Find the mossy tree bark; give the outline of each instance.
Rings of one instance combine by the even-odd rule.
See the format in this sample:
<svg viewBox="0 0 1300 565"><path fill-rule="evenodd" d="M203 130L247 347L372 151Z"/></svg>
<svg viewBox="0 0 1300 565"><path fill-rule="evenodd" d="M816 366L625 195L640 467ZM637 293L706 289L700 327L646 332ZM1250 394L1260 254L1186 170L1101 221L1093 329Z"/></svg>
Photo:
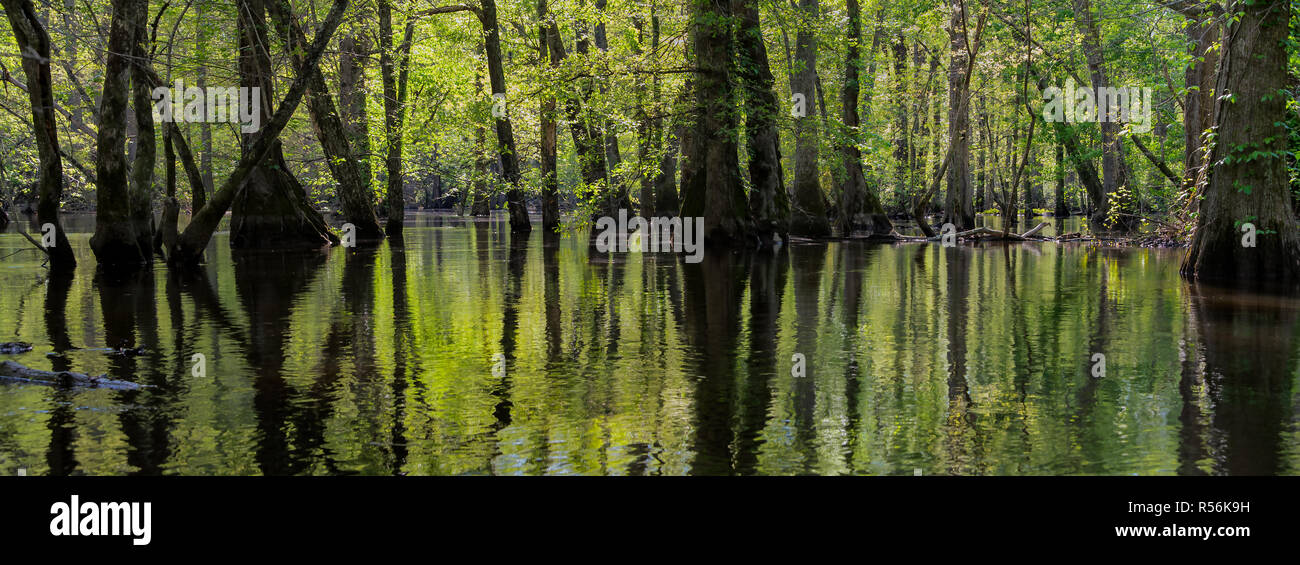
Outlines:
<svg viewBox="0 0 1300 565"><path fill-rule="evenodd" d="M705 223L706 242L712 244L739 243L751 234L751 226L746 198L740 178L738 151L738 120L735 110L735 95L730 75L731 57L733 50L731 0L695 0L691 23L695 57L698 67L694 83L695 121L688 152L684 152L681 217L702 217Z"/></svg>
<svg viewBox="0 0 1300 565"><path fill-rule="evenodd" d="M1300 238L1290 206L1289 183L1286 166L1287 134L1280 121L1285 111L1285 98L1281 95L1288 83L1286 42L1291 4L1281 1L1254 0L1235 4L1241 15L1225 35L1222 61L1217 82L1216 139L1208 161L1211 169L1192 244L1181 270L1186 277L1251 285L1297 281L1300 277ZM1246 246L1245 223L1256 229L1254 246Z"/></svg>
<svg viewBox="0 0 1300 565"><path fill-rule="evenodd" d="M820 186L819 163L819 125L817 119L817 105L813 103L817 90L817 69L816 64L818 43L814 30L815 23L819 16L819 0L798 0L797 7L800 16L795 49L796 71L792 80L794 95L803 95L805 115L795 119L795 165L790 232L796 235L822 237L830 235L830 225L827 217L825 197Z"/></svg>
<svg viewBox="0 0 1300 565"><path fill-rule="evenodd" d="M790 202L784 186L777 115L780 110L774 90L774 81L762 35L758 8L755 4L738 0L732 0L732 7L738 19L736 38L738 53L737 69L744 94L750 181L749 211L753 220L755 232L763 243L769 246L777 235L784 237L789 232Z"/></svg>
<svg viewBox="0 0 1300 565"><path fill-rule="evenodd" d="M327 163L339 187L339 193L345 218L356 227L357 242L378 243L384 236L375 212L369 189L368 167L364 176L356 155L349 141L352 137L336 109L333 98L318 66L310 74L307 98L308 108ZM295 64L301 63L301 52L307 48L306 36L293 17L287 0L268 0L269 11L280 35L288 38L285 48ZM364 98L361 103L364 111Z"/></svg>
<svg viewBox="0 0 1300 565"><path fill-rule="evenodd" d="M154 250L153 197L154 168L157 154L156 130L152 115L153 111L151 94L152 86L145 63L151 56L145 44L148 39L148 10L146 1L143 8L134 12L134 38L132 50L132 103L136 124L136 151L131 166L131 214L138 245L142 250L144 258L148 261L152 260Z"/></svg>
<svg viewBox="0 0 1300 565"><path fill-rule="evenodd" d="M65 273L75 271L76 261L58 217L63 187L63 177L50 69L50 39L30 0L0 0L0 4L9 20L18 48L23 55L22 65L28 86L27 92L32 110L33 126L39 159L39 168L37 220L40 225L51 224L55 227L55 246L45 249L49 255L51 271Z"/></svg>
<svg viewBox="0 0 1300 565"><path fill-rule="evenodd" d="M100 266L107 267L139 266L149 259L147 247L141 248L135 224L125 151L126 131L126 114L132 70L129 58L134 48L137 33L144 33L144 29L137 29L138 13L148 8L143 0L114 0L105 65L104 83L100 107L100 120L97 136L97 158L96 167L97 189L96 227L90 243Z"/></svg>

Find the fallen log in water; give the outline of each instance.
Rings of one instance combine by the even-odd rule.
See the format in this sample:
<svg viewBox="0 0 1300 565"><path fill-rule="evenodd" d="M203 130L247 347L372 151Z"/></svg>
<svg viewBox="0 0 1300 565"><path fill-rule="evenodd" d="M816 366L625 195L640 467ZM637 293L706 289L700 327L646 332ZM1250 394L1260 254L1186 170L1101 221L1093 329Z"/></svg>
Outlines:
<svg viewBox="0 0 1300 565"><path fill-rule="evenodd" d="M24 353L32 350L33 348L32 344L25 342L6 342L4 343L0 343L0 354L15 354Z"/></svg>
<svg viewBox="0 0 1300 565"><path fill-rule="evenodd" d="M1021 234L1004 234L1003 232L986 227L979 227L951 235L956 239L971 238L982 235L990 236L978 239L982 241L1055 241L1055 238L1035 237L1038 232L1047 227L1048 223L1042 222L1033 228ZM942 241L943 234L932 237L904 237L903 241L928 242Z"/></svg>
<svg viewBox="0 0 1300 565"><path fill-rule="evenodd" d="M55 372L32 369L12 361L2 361L0 365L0 381L14 381L48 385L65 386L75 386L93 388L106 388L116 390L138 390L144 386L132 382L109 379L104 375L94 376L68 371Z"/></svg>

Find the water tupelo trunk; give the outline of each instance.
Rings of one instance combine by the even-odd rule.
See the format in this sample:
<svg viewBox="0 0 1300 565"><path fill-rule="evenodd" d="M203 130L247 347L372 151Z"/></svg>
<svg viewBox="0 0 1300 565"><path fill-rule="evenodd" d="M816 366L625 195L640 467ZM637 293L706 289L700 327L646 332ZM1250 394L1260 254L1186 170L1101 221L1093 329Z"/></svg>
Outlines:
<svg viewBox="0 0 1300 565"><path fill-rule="evenodd" d="M50 69L50 39L30 0L0 0L0 5L8 18L19 50L25 53L34 53L36 57L22 57L22 66L27 79L29 100L32 113L35 140L39 157L39 167L37 221L40 225L51 224L55 229L55 246L44 249L50 260L50 270L55 273L70 273L75 270L76 260L58 217L59 208L63 190L63 177Z"/></svg>
<svg viewBox="0 0 1300 565"><path fill-rule="evenodd" d="M1208 161L1211 169L1191 247L1180 271L1185 277L1249 285L1293 282L1300 278L1300 237L1291 211L1286 158L1287 136L1280 117L1285 114L1285 98L1278 95L1288 84L1286 41L1291 4L1280 1L1259 1L1240 5L1241 15L1226 34L1216 92L1232 94L1217 98L1216 118L1217 138Z"/></svg>
<svg viewBox="0 0 1300 565"><path fill-rule="evenodd" d="M97 160L96 164L97 192L96 227L90 245L101 267L133 267L145 263L150 255L147 246L142 248L137 233L125 151L128 94L132 72L128 56L133 50L137 33L144 33L144 29L137 29L138 12L147 8L142 0L114 0L107 54L105 58L105 76L100 108L100 121L97 136Z"/></svg>
<svg viewBox="0 0 1300 565"><path fill-rule="evenodd" d="M329 229L320 213L312 207L302 186L288 168L279 143L274 143L266 157L256 163L232 204L231 247L239 249L274 249L317 248L337 243L337 238ZM266 21L267 8L264 0L239 0L240 57L239 64L242 87L256 88L260 98L260 124L271 122L274 85ZM242 135L242 151L244 155L251 154L258 133L254 132ZM309 87L316 72L317 62L301 68L308 74L303 77Z"/></svg>
<svg viewBox="0 0 1300 565"><path fill-rule="evenodd" d="M384 236L370 198L368 173L364 176L349 140L350 136L335 107L333 99L323 75L318 68L312 69L308 84L307 105L331 173L339 185L339 193L345 218L355 226L357 243L378 243ZM300 53L308 46L305 35L293 17L287 0L268 0L268 9L281 37L286 39L285 48L295 64L302 62Z"/></svg>

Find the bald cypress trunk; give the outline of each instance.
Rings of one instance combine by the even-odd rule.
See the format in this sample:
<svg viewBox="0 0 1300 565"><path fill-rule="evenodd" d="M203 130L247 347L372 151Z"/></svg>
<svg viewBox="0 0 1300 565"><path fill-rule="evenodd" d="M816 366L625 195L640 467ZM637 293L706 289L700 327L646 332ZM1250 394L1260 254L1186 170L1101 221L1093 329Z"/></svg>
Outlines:
<svg viewBox="0 0 1300 565"><path fill-rule="evenodd" d="M762 35L758 6L742 0L733 0L732 5L740 22L736 37L739 55L739 73L745 99L747 144L749 155L749 170L751 186L749 208L758 236L766 243L770 243L775 235L785 236L789 229L790 205L783 181L777 114L780 110L774 90L774 81Z"/></svg>
<svg viewBox="0 0 1300 565"><path fill-rule="evenodd" d="M694 83L695 123L688 144L684 144L681 198L681 216L704 218L706 241L713 244L742 242L751 230L746 199L741 182L738 155L738 119L734 110L734 95L730 72L733 49L731 27L732 15L730 0L704 0L694 4L691 23L695 58L698 69Z"/></svg>
<svg viewBox="0 0 1300 565"><path fill-rule="evenodd" d="M144 8L136 11L134 27L139 31L135 34L132 53L135 62L132 66L132 106L135 116L137 133L135 154L131 169L131 213L138 245L142 250L143 258L147 261L152 260L154 248L154 229L152 213L154 170L157 148L152 112L151 85L145 65L150 53L146 49L148 18L147 1Z"/></svg>
<svg viewBox="0 0 1300 565"><path fill-rule="evenodd" d="M351 137L337 110L327 84L318 67L310 73L307 99L309 112L329 168L339 187L339 194L345 218L355 226L357 242L377 242L384 236L375 213L369 190L368 167L364 176L350 141ZM268 0L268 8L279 34L288 40L284 46L294 64L301 63L301 52L307 48L306 36L293 17L287 0ZM364 92L361 104L364 111ZM359 120L364 124L364 113ZM348 58L345 53L340 59Z"/></svg>
<svg viewBox="0 0 1300 565"><path fill-rule="evenodd" d="M1284 43L1288 35L1289 2L1256 0L1252 3L1239 2L1233 7L1242 14L1226 33L1216 91L1225 94L1217 99L1216 120L1217 137L1208 162L1213 164L1201 206L1193 242L1181 269L1184 275L1195 279L1228 281L1248 285L1276 282L1291 282L1300 278L1300 239L1290 205L1289 186L1285 155L1287 140L1285 129L1279 125L1285 110L1285 98L1277 94L1287 86L1287 52ZM1245 224L1255 228L1254 246L1247 245Z"/></svg>
<svg viewBox="0 0 1300 565"><path fill-rule="evenodd" d="M849 137L840 150L845 169L840 192L839 222L841 231L847 236L855 229L867 230L871 235L886 235L892 232L893 227L874 191L868 187L862 164L861 152L857 145L859 141L859 126L858 101L860 90L860 71L862 60L858 47L861 37L860 8L857 0L847 0L849 24L844 84L842 94L842 116L844 125L849 131ZM874 36L873 49L878 45L881 35L878 31Z"/></svg>
<svg viewBox="0 0 1300 565"><path fill-rule="evenodd" d="M819 126L814 98L817 94L817 40L814 29L819 13L818 0L798 0L797 7L800 14L800 22L795 49L796 71L792 80L794 95L803 95L805 116L795 118L795 166L790 229L791 234L817 237L830 236L830 225L827 217L825 197L820 186L819 164Z"/></svg>

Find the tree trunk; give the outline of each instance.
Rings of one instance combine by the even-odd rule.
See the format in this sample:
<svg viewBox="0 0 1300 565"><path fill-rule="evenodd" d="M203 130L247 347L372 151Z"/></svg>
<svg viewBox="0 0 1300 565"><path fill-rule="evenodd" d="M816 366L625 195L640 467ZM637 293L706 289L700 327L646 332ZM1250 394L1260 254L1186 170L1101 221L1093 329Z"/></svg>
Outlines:
<svg viewBox="0 0 1300 565"><path fill-rule="evenodd" d="M148 19L147 1L143 8L136 11L134 27L137 31L134 38L132 55L135 61L132 67L133 108L137 127L136 150L131 167L131 195L132 217L138 244L146 261L152 261L155 247L152 210L154 170L157 148L152 112L151 83L148 77L145 63L149 60L150 54L146 48Z"/></svg>
<svg viewBox="0 0 1300 565"><path fill-rule="evenodd" d="M312 41L311 47L296 70L295 78L271 119L265 122L260 130L252 134L253 142L245 147L240 160L220 189L214 193L210 202L194 216L169 256L171 263L183 265L193 265L198 263L217 225L236 199L237 194L242 195L246 182L258 167L274 153L278 154L279 143L278 137L301 101L309 82L311 70L318 65L324 49L340 22L349 0L335 0L329 12ZM331 243L338 239L326 230ZM263 91L262 96L269 99L269 93Z"/></svg>
<svg viewBox="0 0 1300 565"><path fill-rule="evenodd" d="M502 168L502 175L508 186L507 195L511 229L512 233L525 233L532 230L523 193L520 183L519 162L507 103L505 112L495 120L496 124L497 142ZM489 74L489 81L494 96L507 93L505 81L495 0L482 0L482 8L480 15L485 34L485 45Z"/></svg>
<svg viewBox="0 0 1300 565"><path fill-rule="evenodd" d="M570 94L565 97L564 103L565 117L568 123L578 161L580 175L588 190L603 191L603 184L607 181L606 157L602 149L600 138L587 127L583 117L582 106L586 99L587 86L581 86L579 95ZM552 22L553 35L548 46L548 54L557 66L568 56L557 26ZM593 212L596 217L610 213L608 202L602 195ZM585 51L586 39L581 36L577 40L579 52ZM617 216L617 208L612 213Z"/></svg>
<svg viewBox="0 0 1300 565"><path fill-rule="evenodd" d="M405 203L402 155L403 147L403 126L405 114L406 80L409 70L409 51L414 21L408 20L404 44L394 52L392 20L392 0L378 0L381 76L383 85L386 141L387 213L386 232L394 244L401 245ZM394 55L398 60L395 70Z"/></svg>
<svg viewBox="0 0 1300 565"><path fill-rule="evenodd" d="M382 240L383 234L371 200L368 171L364 175L349 141L352 137L341 119L322 73L316 68L311 71L307 96L308 108L329 169L339 185L339 193L345 218L356 227L356 241L373 243ZM308 45L303 31L294 18L287 0L268 0L268 10L280 36L289 38L285 48L291 60L296 64L301 62L301 53ZM364 112L364 92L355 88L349 95L353 97L360 95L361 111ZM363 112L359 120L363 124L365 119ZM349 59L345 53L340 60Z"/></svg>
<svg viewBox="0 0 1300 565"><path fill-rule="evenodd" d="M861 150L857 147L859 140L859 125L858 102L860 91L859 73L862 62L858 47L861 36L860 10L858 0L847 0L848 22L849 26L845 70L845 80L842 92L842 109L844 126L849 130L849 137L841 148L841 153L845 166L844 177L840 192L839 222L841 231L847 236L855 229L867 230L872 235L886 235L892 232L893 227L874 191L868 187L862 164ZM878 44L881 35L878 30L874 35L873 48Z"/></svg>
<svg viewBox="0 0 1300 565"><path fill-rule="evenodd" d="M267 157L256 165L232 204L230 246L241 249L317 248L338 242L319 212L309 204L305 190L288 168L279 143L275 143ZM274 84L266 21L267 11L266 0L239 0L240 55L239 60L241 87L256 88L261 97L260 124L271 122ZM241 150L244 155L252 153L258 133L242 134ZM310 86L315 64L305 68L308 74L303 78Z"/></svg>
<svg viewBox="0 0 1300 565"><path fill-rule="evenodd" d="M893 71L891 75L892 89L896 100L892 144L894 149L893 155L895 163L894 172L895 194L897 198L904 199L907 192L907 182L910 172L909 125L907 103L907 92L909 84L906 76L906 43L903 35L899 32L892 45Z"/></svg>
<svg viewBox="0 0 1300 565"><path fill-rule="evenodd" d="M1183 180L1183 188L1190 188L1196 181L1199 171L1205 165L1202 134L1213 122L1215 75L1220 51L1214 48L1219 42L1220 24L1215 20L1223 11L1217 3L1204 4L1187 0L1173 3L1172 7L1190 19L1184 31L1191 47L1192 64L1185 70L1185 84L1187 92L1184 104L1184 144L1185 150Z"/></svg>
<svg viewBox="0 0 1300 565"><path fill-rule="evenodd" d="M704 217L707 242L713 244L735 243L743 240L750 232L747 204L740 178L738 152L738 119L732 105L733 97L730 70L733 48L730 27L731 11L730 0L706 0L695 3L691 21L695 60L699 68L694 82L695 122L689 145L685 143L680 215L684 217Z"/></svg>
<svg viewBox="0 0 1300 565"><path fill-rule="evenodd" d="M615 177L621 162L621 154L614 120L598 120L598 126L603 132L603 142L606 161L606 169L609 176L607 189L608 193L608 209L614 211L616 216L618 209L626 209L630 212L632 208L629 189L625 178ZM608 47L604 17L607 0L595 0L595 8L600 18L594 28L594 42L597 49L603 54L607 53ZM603 81L598 90L603 97L608 91L607 84Z"/></svg>
<svg viewBox="0 0 1300 565"><path fill-rule="evenodd" d="M1099 125L1102 136L1102 180L1100 193L1091 195L1093 212L1091 220L1094 224L1098 224L1106 218L1109 207L1108 195L1115 193L1118 187L1128 184L1124 174L1122 145L1119 135L1120 124L1112 119L1102 119ZM1101 47L1097 25L1091 13L1091 0L1074 0L1075 15L1078 26L1083 37L1082 46L1090 72L1092 87L1096 89L1110 85L1105 68L1104 54ZM1101 107L1101 100L1097 100L1096 110L1101 116L1106 110Z"/></svg>
<svg viewBox="0 0 1300 565"><path fill-rule="evenodd" d="M1059 142L1055 144L1055 169L1054 169L1056 189L1055 196L1055 207L1054 216L1061 218L1069 216L1069 208L1065 199L1065 178L1064 151L1063 147Z"/></svg>
<svg viewBox="0 0 1300 565"><path fill-rule="evenodd" d="M967 70L967 62L970 54L966 52L964 31L966 24L965 4L959 0L951 2L951 13L948 30L950 42L948 136L954 153L947 174L947 194L945 200L945 217L960 230L974 228L974 213L971 190L970 174L969 97Z"/></svg>
<svg viewBox="0 0 1300 565"><path fill-rule="evenodd" d="M128 183L128 173L124 144L126 140L126 114L132 69L128 59L133 50L136 34L145 32L136 28L137 14L147 8L142 0L114 0L107 54L105 56L105 74L97 139L96 175L98 182L97 190L96 229L90 243L100 265L110 267L139 265L147 261L148 251L140 246L135 227L134 209Z"/></svg>
<svg viewBox="0 0 1300 565"><path fill-rule="evenodd" d="M370 45L365 34L353 32L339 39L339 108L345 131L357 163L368 196L371 192L371 185L373 177L370 164L371 151L367 112L366 61L370 54Z"/></svg>
<svg viewBox="0 0 1300 565"><path fill-rule="evenodd" d="M211 193L214 188L214 178L212 156L212 135L211 124L205 120L200 123L199 164L202 177L202 185L192 192L192 214L196 214L206 202L206 194ZM209 25L197 25L196 30L196 43L195 56L198 61L196 72L196 85L206 92L208 48L212 35ZM197 22L206 22L205 14L209 14L208 0L198 0L195 4Z"/></svg>
<svg viewBox="0 0 1300 565"><path fill-rule="evenodd" d="M543 231L548 234L555 232L559 229L560 221L558 197L557 158L558 141L556 115L556 97L549 93L544 95L540 111L540 143L542 186L542 223ZM561 41L558 28L548 12L546 0L538 0L537 12L540 23L538 28L541 65L548 66L551 80L557 79L560 61L560 54L550 46Z"/></svg>
<svg viewBox="0 0 1300 565"><path fill-rule="evenodd" d="M1241 16L1226 35L1216 91L1224 94L1217 99L1216 120L1217 137L1208 162L1213 164L1191 247L1182 267L1183 275L1200 280L1228 281L1246 285L1294 281L1300 277L1300 240L1289 203L1289 184L1286 163L1287 135L1279 122L1285 111L1285 98L1278 93L1287 87L1287 40L1290 3L1276 0L1237 4ZM1248 222L1256 228L1255 246L1246 246L1242 226Z"/></svg>
<svg viewBox="0 0 1300 565"><path fill-rule="evenodd" d="M794 95L804 95L806 115L795 119L795 166L790 229L791 234L816 237L830 236L830 226L827 218L825 200L820 184L818 161L819 133L818 123L816 119L817 108L812 102L817 90L817 72L816 68L817 40L813 29L818 18L818 0L798 0L797 7L801 17L799 29L796 35L795 55L797 70L794 77Z"/></svg>
<svg viewBox="0 0 1300 565"><path fill-rule="evenodd" d="M780 110L774 90L774 81L762 35L758 5L740 0L732 0L732 8L737 13L739 26L736 39L740 60L737 67L745 98L747 145L749 155L750 192L749 209L757 235L765 245L770 245L775 235L785 237L789 230L790 206L788 195L784 187L777 116Z"/></svg>
<svg viewBox="0 0 1300 565"><path fill-rule="evenodd" d="M74 254L59 220L58 214L63 190L63 178L50 68L50 38L36 13L30 0L0 0L9 21L20 52L36 55L22 58L22 65L28 84L28 94L32 115L34 134L39 157L39 167L37 221L40 225L51 224L55 227L55 245L47 250L52 272L69 273L75 270L76 262Z"/></svg>

